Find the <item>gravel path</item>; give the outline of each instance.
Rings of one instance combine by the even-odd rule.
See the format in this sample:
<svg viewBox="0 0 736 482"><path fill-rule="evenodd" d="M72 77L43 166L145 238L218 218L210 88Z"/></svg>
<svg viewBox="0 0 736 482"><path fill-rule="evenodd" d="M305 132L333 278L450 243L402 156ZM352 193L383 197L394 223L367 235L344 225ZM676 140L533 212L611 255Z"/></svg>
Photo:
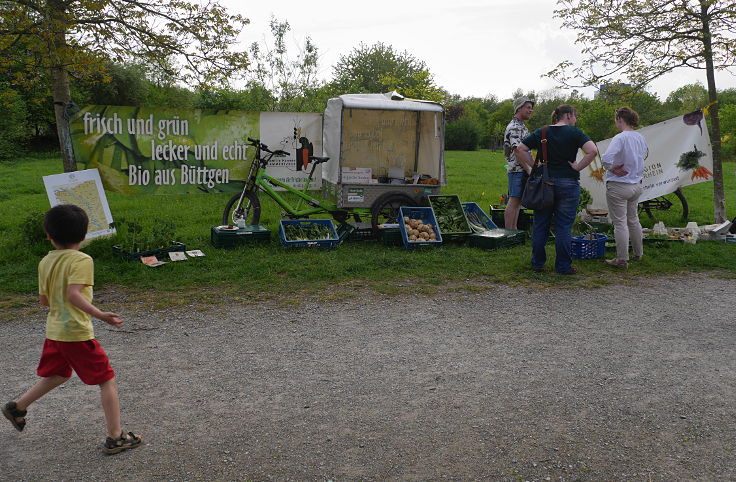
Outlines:
<svg viewBox="0 0 736 482"><path fill-rule="evenodd" d="M130 307L122 311L128 321L121 332L97 324L97 335L118 374L124 423L144 436L145 447L109 457L100 452L104 425L96 387L85 387L76 377L31 407L25 432L19 434L0 418L0 480L435 480L736 480L736 384L735 281L703 276L639 281L597 289L552 289L537 291L503 285L480 290L449 289L440 294L382 298L375 295L334 302L308 302L293 306L269 302L229 307L194 306L152 314ZM4 403L32 384L43 334L43 312L0 325L0 398ZM115 294L97 296L110 309Z"/></svg>

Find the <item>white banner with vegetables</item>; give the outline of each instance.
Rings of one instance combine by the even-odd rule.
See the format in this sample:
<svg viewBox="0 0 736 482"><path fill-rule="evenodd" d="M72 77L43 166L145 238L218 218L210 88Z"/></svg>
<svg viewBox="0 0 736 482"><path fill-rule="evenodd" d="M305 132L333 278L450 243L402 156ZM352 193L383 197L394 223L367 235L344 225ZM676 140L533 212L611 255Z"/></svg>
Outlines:
<svg viewBox="0 0 736 482"><path fill-rule="evenodd" d="M671 193L679 187L712 180L712 151L706 124L702 110L676 117L638 130L646 140L649 150L644 166L643 192L639 202L648 200ZM599 157L581 172L581 186L590 192L593 201L587 207L594 209L607 209L604 176L605 172ZM597 143L600 155L604 154L611 140L607 139Z"/></svg>

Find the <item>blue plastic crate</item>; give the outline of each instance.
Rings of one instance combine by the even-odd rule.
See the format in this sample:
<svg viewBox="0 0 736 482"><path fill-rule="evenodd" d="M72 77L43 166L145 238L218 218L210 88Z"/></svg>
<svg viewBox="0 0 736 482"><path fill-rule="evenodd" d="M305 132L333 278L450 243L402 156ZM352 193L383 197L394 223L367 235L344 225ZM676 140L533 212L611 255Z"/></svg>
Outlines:
<svg viewBox="0 0 736 482"><path fill-rule="evenodd" d="M573 259L585 259L602 258L605 254L605 245L608 238L606 235L600 234L593 234L593 235L573 236L571 244L571 255ZM592 236L595 238L593 239L585 239Z"/></svg>
<svg viewBox="0 0 736 482"><path fill-rule="evenodd" d="M340 240L332 220L328 219L298 219L294 220L281 220L279 227L279 236L281 243L284 247L316 247L329 249L337 246ZM305 226L315 225L315 224L327 226L330 232L330 239L293 240L287 239L284 226L292 225Z"/></svg>
<svg viewBox="0 0 736 482"><path fill-rule="evenodd" d="M491 217L487 215L477 203L473 202L463 202L462 206L468 220L471 224L471 218L476 218L482 222L480 226L489 230L498 228L498 227L491 218ZM473 228L472 224L470 228Z"/></svg>
<svg viewBox="0 0 736 482"><path fill-rule="evenodd" d="M434 246L442 243L442 236L432 207L409 207L403 206L399 208L399 227L403 243L406 249L423 246ZM410 241L404 221L405 215L412 219L419 219L422 223L432 225L437 240Z"/></svg>

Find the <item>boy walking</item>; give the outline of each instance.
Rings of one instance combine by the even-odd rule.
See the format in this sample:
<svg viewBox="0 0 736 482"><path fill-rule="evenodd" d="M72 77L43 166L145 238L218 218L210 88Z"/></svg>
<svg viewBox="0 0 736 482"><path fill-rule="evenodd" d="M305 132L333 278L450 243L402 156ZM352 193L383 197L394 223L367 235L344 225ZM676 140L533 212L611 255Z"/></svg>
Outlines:
<svg viewBox="0 0 736 482"><path fill-rule="evenodd" d="M130 432L124 433L121 426L119 401L115 376L107 356L94 336L91 316L117 327L121 326L123 321L118 314L102 311L92 305L93 259L78 250L87 233L88 217L82 209L74 205L58 205L47 212L44 219L44 229L50 241L56 249L48 253L39 264L39 302L49 308L46 325L46 336L37 372L41 379L17 400L6 403L2 409L4 416L21 432L26 424L25 416L29 405L68 380L74 371L86 385L99 385L107 432L104 450L109 455L139 446L142 441L141 437Z"/></svg>

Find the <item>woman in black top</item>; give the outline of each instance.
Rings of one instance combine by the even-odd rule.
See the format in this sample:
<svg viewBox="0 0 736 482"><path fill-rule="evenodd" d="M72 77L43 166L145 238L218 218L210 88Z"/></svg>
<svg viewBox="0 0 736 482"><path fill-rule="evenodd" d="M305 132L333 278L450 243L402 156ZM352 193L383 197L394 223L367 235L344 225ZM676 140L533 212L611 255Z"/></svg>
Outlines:
<svg viewBox="0 0 736 482"><path fill-rule="evenodd" d="M559 274L574 274L578 271L572 265L571 250L572 228L577 212L580 194L579 172L590 164L597 154L597 147L584 132L575 126L577 119L577 110L566 103L557 107L552 115L552 125L547 126L546 133L548 157L548 168L550 180L554 185L554 205L549 209L535 210L532 235L532 254L531 258L532 270L543 271L546 260L546 245L550 224L554 218L556 254L555 272ZM531 173L534 161L531 155L531 149L540 149L541 143L542 129L538 129L522 140L516 151L516 158L521 161L527 173ZM578 149L582 149L585 155L580 161L576 162Z"/></svg>

